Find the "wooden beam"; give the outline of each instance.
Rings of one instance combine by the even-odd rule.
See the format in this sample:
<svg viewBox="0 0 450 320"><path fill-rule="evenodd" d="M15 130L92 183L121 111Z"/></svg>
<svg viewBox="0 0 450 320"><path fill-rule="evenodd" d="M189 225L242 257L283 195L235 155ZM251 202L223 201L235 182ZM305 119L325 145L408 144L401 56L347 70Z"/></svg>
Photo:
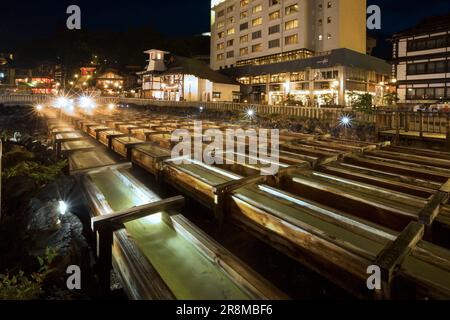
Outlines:
<svg viewBox="0 0 450 320"><path fill-rule="evenodd" d="M93 231L98 231L107 228L115 231L123 227L123 224L132 221L151 215L156 213L173 209L181 207L184 205L184 197L180 196L176 196L174 197L132 208L115 213L106 215L98 216L91 219L91 223Z"/></svg>
<svg viewBox="0 0 450 320"><path fill-rule="evenodd" d="M107 215L98 216L91 219L91 226L94 234L98 234L97 247L97 252L98 264L97 268L98 272L100 285L103 291L108 292L110 289L110 273L112 266L112 256L113 234L116 231L122 228L124 223L139 219L162 211L165 211L177 208L184 204L184 198L181 196L171 198L132 208L119 212Z"/></svg>
<svg viewBox="0 0 450 320"><path fill-rule="evenodd" d="M381 252L375 260L374 265L379 266L381 270L382 282L382 296L379 298L389 299L390 297L391 285L397 266L401 264L404 258L409 254L411 250L422 238L424 234L424 226L419 224L416 222L411 222L396 239L396 240L388 244Z"/></svg>
<svg viewBox="0 0 450 320"><path fill-rule="evenodd" d="M115 170L128 169L132 168L132 163L130 162L125 162L123 163L115 164L97 167L90 168L71 171L71 175L80 175L90 173L88 174L93 174L102 172L109 169L111 170Z"/></svg>
<svg viewBox="0 0 450 320"><path fill-rule="evenodd" d="M438 190L431 198L420 212L419 215L419 222L424 225L431 226L431 225L438 215L440 211L441 205L448 201L449 195L448 193Z"/></svg>
<svg viewBox="0 0 450 320"><path fill-rule="evenodd" d="M434 194L428 201L424 208L420 211L419 216L419 222L427 226L431 226L432 224L439 214L441 207L441 205L446 203L449 199L450 191L450 179L441 186L439 190L434 193Z"/></svg>

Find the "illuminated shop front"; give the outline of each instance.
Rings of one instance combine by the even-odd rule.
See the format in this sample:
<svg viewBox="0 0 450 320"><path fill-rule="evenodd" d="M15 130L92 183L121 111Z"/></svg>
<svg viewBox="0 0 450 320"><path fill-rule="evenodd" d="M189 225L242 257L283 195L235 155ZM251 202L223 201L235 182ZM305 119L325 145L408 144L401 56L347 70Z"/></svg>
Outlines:
<svg viewBox="0 0 450 320"><path fill-rule="evenodd" d="M374 104L381 104L384 93L388 90L384 84L389 83L390 66L382 60L346 49L338 49L331 52L327 55L308 57L303 59L265 65L240 66L222 71L228 75L236 77L243 87L244 98L250 102L274 105L318 107L337 105L344 106L350 106L352 94L357 93L368 93L374 96Z"/></svg>

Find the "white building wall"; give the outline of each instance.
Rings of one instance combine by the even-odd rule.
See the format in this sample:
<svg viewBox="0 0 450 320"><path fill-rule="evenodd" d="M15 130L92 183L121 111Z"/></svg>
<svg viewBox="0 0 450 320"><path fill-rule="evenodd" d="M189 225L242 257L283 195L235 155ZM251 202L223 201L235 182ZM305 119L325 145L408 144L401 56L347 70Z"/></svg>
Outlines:
<svg viewBox="0 0 450 320"><path fill-rule="evenodd" d="M213 101L220 101L229 102L233 101L233 92L239 92L240 90L240 86L238 85L227 84L213 83L212 87L212 91L215 92L220 92L221 95L220 98L214 98Z"/></svg>

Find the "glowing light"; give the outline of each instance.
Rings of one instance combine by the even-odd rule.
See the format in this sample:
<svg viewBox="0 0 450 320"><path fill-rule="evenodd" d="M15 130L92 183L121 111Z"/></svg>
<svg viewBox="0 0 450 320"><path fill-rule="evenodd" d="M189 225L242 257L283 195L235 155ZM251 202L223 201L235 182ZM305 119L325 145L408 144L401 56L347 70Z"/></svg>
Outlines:
<svg viewBox="0 0 450 320"><path fill-rule="evenodd" d="M249 108L245 110L245 118L247 118L251 120L256 116L256 111L254 109L250 108Z"/></svg>
<svg viewBox="0 0 450 320"><path fill-rule="evenodd" d="M75 74L74 77L77 78L79 77L78 74Z"/></svg>
<svg viewBox="0 0 450 320"><path fill-rule="evenodd" d="M56 101L56 107L59 108L63 108L67 107L67 106L69 103L68 99L64 97L59 97Z"/></svg>
<svg viewBox="0 0 450 320"><path fill-rule="evenodd" d="M348 115L343 115L340 119L340 125L344 127L351 127L352 123L352 117Z"/></svg>
<svg viewBox="0 0 450 320"><path fill-rule="evenodd" d="M114 110L115 109L115 105L111 103L111 104L108 105L108 109L110 110Z"/></svg>
<svg viewBox="0 0 450 320"><path fill-rule="evenodd" d="M339 81L335 80L337 81L333 81L332 86L335 88L339 86Z"/></svg>
<svg viewBox="0 0 450 320"><path fill-rule="evenodd" d="M59 210L61 215L65 215L67 211L68 207L66 203L63 201L59 201Z"/></svg>
<svg viewBox="0 0 450 320"><path fill-rule="evenodd" d="M80 107L85 109L90 108L94 108L96 107L95 103L92 98L85 96L83 96L79 98L79 103Z"/></svg>
<svg viewBox="0 0 450 320"><path fill-rule="evenodd" d="M397 83L397 79L393 78L395 79L393 79L390 81L394 84Z"/></svg>
<svg viewBox="0 0 450 320"><path fill-rule="evenodd" d="M43 106L39 104L39 105L36 106L36 110L38 111L42 111L43 110Z"/></svg>
<svg viewBox="0 0 450 320"><path fill-rule="evenodd" d="M205 107L201 106L199 108L200 112L203 112L204 108Z"/></svg>
<svg viewBox="0 0 450 320"><path fill-rule="evenodd" d="M290 86L290 81L286 81L283 85L286 92L289 93L290 91L291 84Z"/></svg>

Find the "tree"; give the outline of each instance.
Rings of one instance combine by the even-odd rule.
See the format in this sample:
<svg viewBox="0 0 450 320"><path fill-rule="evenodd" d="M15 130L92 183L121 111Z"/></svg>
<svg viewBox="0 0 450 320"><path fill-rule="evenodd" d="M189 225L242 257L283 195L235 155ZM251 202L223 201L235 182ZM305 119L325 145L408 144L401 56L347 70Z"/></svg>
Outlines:
<svg viewBox="0 0 450 320"><path fill-rule="evenodd" d="M357 111L365 113L372 113L373 111L373 97L371 94L367 93L363 93L359 94L360 93L354 93L354 99L352 104L352 108L356 111Z"/></svg>
<svg viewBox="0 0 450 320"><path fill-rule="evenodd" d="M387 92L389 93L385 93L383 97L384 101L385 102L387 106L391 106L396 105L399 100L400 100L398 94L395 92Z"/></svg>
<svg viewBox="0 0 450 320"><path fill-rule="evenodd" d="M334 105L334 95L332 94L324 94L322 97L324 102L326 106L329 106Z"/></svg>

